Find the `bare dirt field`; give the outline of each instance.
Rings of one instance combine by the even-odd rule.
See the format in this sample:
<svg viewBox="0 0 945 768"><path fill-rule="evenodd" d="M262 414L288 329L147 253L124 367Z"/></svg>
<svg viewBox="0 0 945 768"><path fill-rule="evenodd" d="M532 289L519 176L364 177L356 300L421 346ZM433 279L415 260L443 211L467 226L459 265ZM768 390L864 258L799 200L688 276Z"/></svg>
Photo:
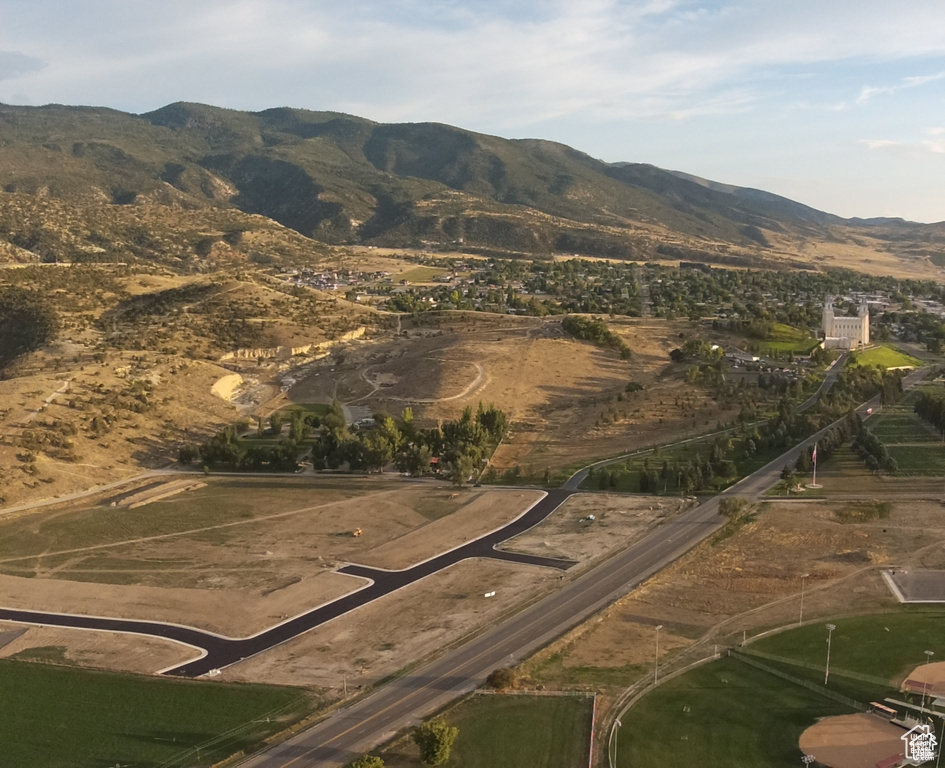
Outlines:
<svg viewBox="0 0 945 768"><path fill-rule="evenodd" d="M873 768L886 759L897 755L904 756L904 742L900 740L905 730L879 717L869 714L855 714L824 718L803 732L800 738L800 747L804 754L813 754L818 763L836 768Z"/></svg>
<svg viewBox="0 0 945 768"><path fill-rule="evenodd" d="M588 667L598 668L592 678L607 679L608 670L626 669L627 681L653 662L655 625L660 624L660 658L690 647L695 658L710 655L714 644L738 644L744 632L752 633L798 620L802 577L805 573L804 621L823 616L891 609L898 605L882 578L881 569L892 564L938 567L945 558L941 544L945 539L945 508L934 502L906 501L894 504L888 518L862 523L842 523L836 514L845 508L846 502L784 503L762 505L756 519L728 535L716 535L625 597L535 656L524 665L524 671L543 683L573 685L584 681L572 671Z"/></svg>
<svg viewBox="0 0 945 768"><path fill-rule="evenodd" d="M0 658L14 658L146 674L183 662L195 655L195 651L191 648L163 640L108 632L95 632L44 627L29 627L0 621Z"/></svg>
<svg viewBox="0 0 945 768"><path fill-rule="evenodd" d="M561 574L550 569L491 560L462 562L260 655L224 669L220 679L296 685L312 685L341 690L343 674L347 676L349 693L361 685L366 686L400 669L406 664L435 651L489 622L524 601L553 586ZM487 600L483 594L495 590L496 596Z"/></svg>
<svg viewBox="0 0 945 768"><path fill-rule="evenodd" d="M706 426L732 417L710 401L700 389L686 384L671 365L668 352L679 344L679 332L692 330L688 323L623 319L612 324L634 351L633 361L622 361L614 352L562 336L560 320L476 315L472 313L448 313L423 319L421 327L405 327L397 339L346 351L345 357L327 360L287 393L292 402L327 402L336 397L343 402L398 413L407 405L424 424L456 418L466 405L475 408L478 402L494 403L509 415L513 428L490 462L499 473L517 466L527 475L539 475L594 458L602 457L704 431ZM646 386L645 392L624 393L631 379Z"/></svg>
<svg viewBox="0 0 945 768"><path fill-rule="evenodd" d="M634 540L653 527L689 507L693 503L682 499L657 499L652 497L624 496L605 494L580 494L570 498L550 517L537 526L502 545L501 549L528 554L587 562L610 552L626 547L628 542ZM594 522L586 520L589 515L595 516Z"/></svg>
<svg viewBox="0 0 945 768"><path fill-rule="evenodd" d="M392 570L407 568L500 527L539 501L544 494L536 491L503 491L505 492L463 493L466 503L454 513L430 521L359 555L357 560L359 564Z"/></svg>

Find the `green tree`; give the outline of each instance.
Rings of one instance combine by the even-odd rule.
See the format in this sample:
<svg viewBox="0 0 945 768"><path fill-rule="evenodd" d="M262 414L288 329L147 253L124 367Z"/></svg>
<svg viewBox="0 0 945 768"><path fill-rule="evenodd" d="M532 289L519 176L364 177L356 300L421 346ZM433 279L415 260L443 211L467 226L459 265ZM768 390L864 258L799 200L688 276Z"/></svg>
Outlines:
<svg viewBox="0 0 945 768"><path fill-rule="evenodd" d="M385 764L381 758L376 756L365 755L347 764L344 768L385 768Z"/></svg>
<svg viewBox="0 0 945 768"><path fill-rule="evenodd" d="M458 728L449 725L441 718L437 717L415 728L412 738L420 749L422 762L427 765L442 765L448 761L451 748L458 735Z"/></svg>

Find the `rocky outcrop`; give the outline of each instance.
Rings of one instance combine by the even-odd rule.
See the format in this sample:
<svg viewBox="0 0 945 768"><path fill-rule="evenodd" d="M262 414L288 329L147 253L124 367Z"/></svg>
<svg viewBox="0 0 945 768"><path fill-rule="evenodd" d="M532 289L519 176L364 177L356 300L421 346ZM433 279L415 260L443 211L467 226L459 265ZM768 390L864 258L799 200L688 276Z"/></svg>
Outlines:
<svg viewBox="0 0 945 768"><path fill-rule="evenodd" d="M244 359L265 359L286 360L297 355L316 355L321 352L326 352L335 345L363 337L366 331L364 325L352 330L333 340L307 344L302 346L292 347L281 346L262 348L242 348L225 354L220 358L220 362Z"/></svg>

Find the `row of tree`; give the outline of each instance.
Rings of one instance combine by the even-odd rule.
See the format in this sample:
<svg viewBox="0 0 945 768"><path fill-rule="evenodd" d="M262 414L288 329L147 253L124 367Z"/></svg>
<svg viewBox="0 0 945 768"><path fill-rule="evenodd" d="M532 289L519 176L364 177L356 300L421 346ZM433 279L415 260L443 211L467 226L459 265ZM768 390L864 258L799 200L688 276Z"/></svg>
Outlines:
<svg viewBox="0 0 945 768"><path fill-rule="evenodd" d="M429 429L419 428L414 422L412 410L407 407L397 419L387 414L375 414L373 425L357 427L347 425L342 405L335 401L324 416L294 411L289 418L288 437L283 437L285 418L278 412L270 417L268 431L260 420L257 426L257 439L267 435L274 439L272 444L267 445L243 439L237 426L229 426L201 445L185 445L179 451L179 461L186 466L198 462L212 469L294 471L307 452L317 470L347 468L353 471L380 471L392 464L400 471L417 476L429 473L433 464L459 484L465 482L491 453L507 431L508 425L506 414L492 404L487 407L480 403L476 412L467 407L457 420L445 422Z"/></svg>
<svg viewBox="0 0 945 768"><path fill-rule="evenodd" d="M566 315L562 321L562 328L566 334L576 338L589 341L598 346L615 349L623 360L629 360L632 356L632 351L619 335L610 330L607 324L601 317L585 317L578 315Z"/></svg>

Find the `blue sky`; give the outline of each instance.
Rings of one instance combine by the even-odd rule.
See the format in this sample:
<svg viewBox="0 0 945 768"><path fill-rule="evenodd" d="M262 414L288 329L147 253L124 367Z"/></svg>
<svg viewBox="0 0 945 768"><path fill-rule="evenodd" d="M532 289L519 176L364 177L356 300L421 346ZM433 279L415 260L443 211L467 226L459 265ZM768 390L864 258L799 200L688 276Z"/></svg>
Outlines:
<svg viewBox="0 0 945 768"><path fill-rule="evenodd" d="M203 0L199 2L124 0L4 0L0 13L0 102L19 104L93 104L141 113L180 99L250 110L281 106L344 111L381 121L437 121L511 138L536 137L561 141L607 161L647 162L728 183L761 188L843 216L900 216L919 221L945 221L945 3L940 0L717 0L465 0Z"/></svg>

